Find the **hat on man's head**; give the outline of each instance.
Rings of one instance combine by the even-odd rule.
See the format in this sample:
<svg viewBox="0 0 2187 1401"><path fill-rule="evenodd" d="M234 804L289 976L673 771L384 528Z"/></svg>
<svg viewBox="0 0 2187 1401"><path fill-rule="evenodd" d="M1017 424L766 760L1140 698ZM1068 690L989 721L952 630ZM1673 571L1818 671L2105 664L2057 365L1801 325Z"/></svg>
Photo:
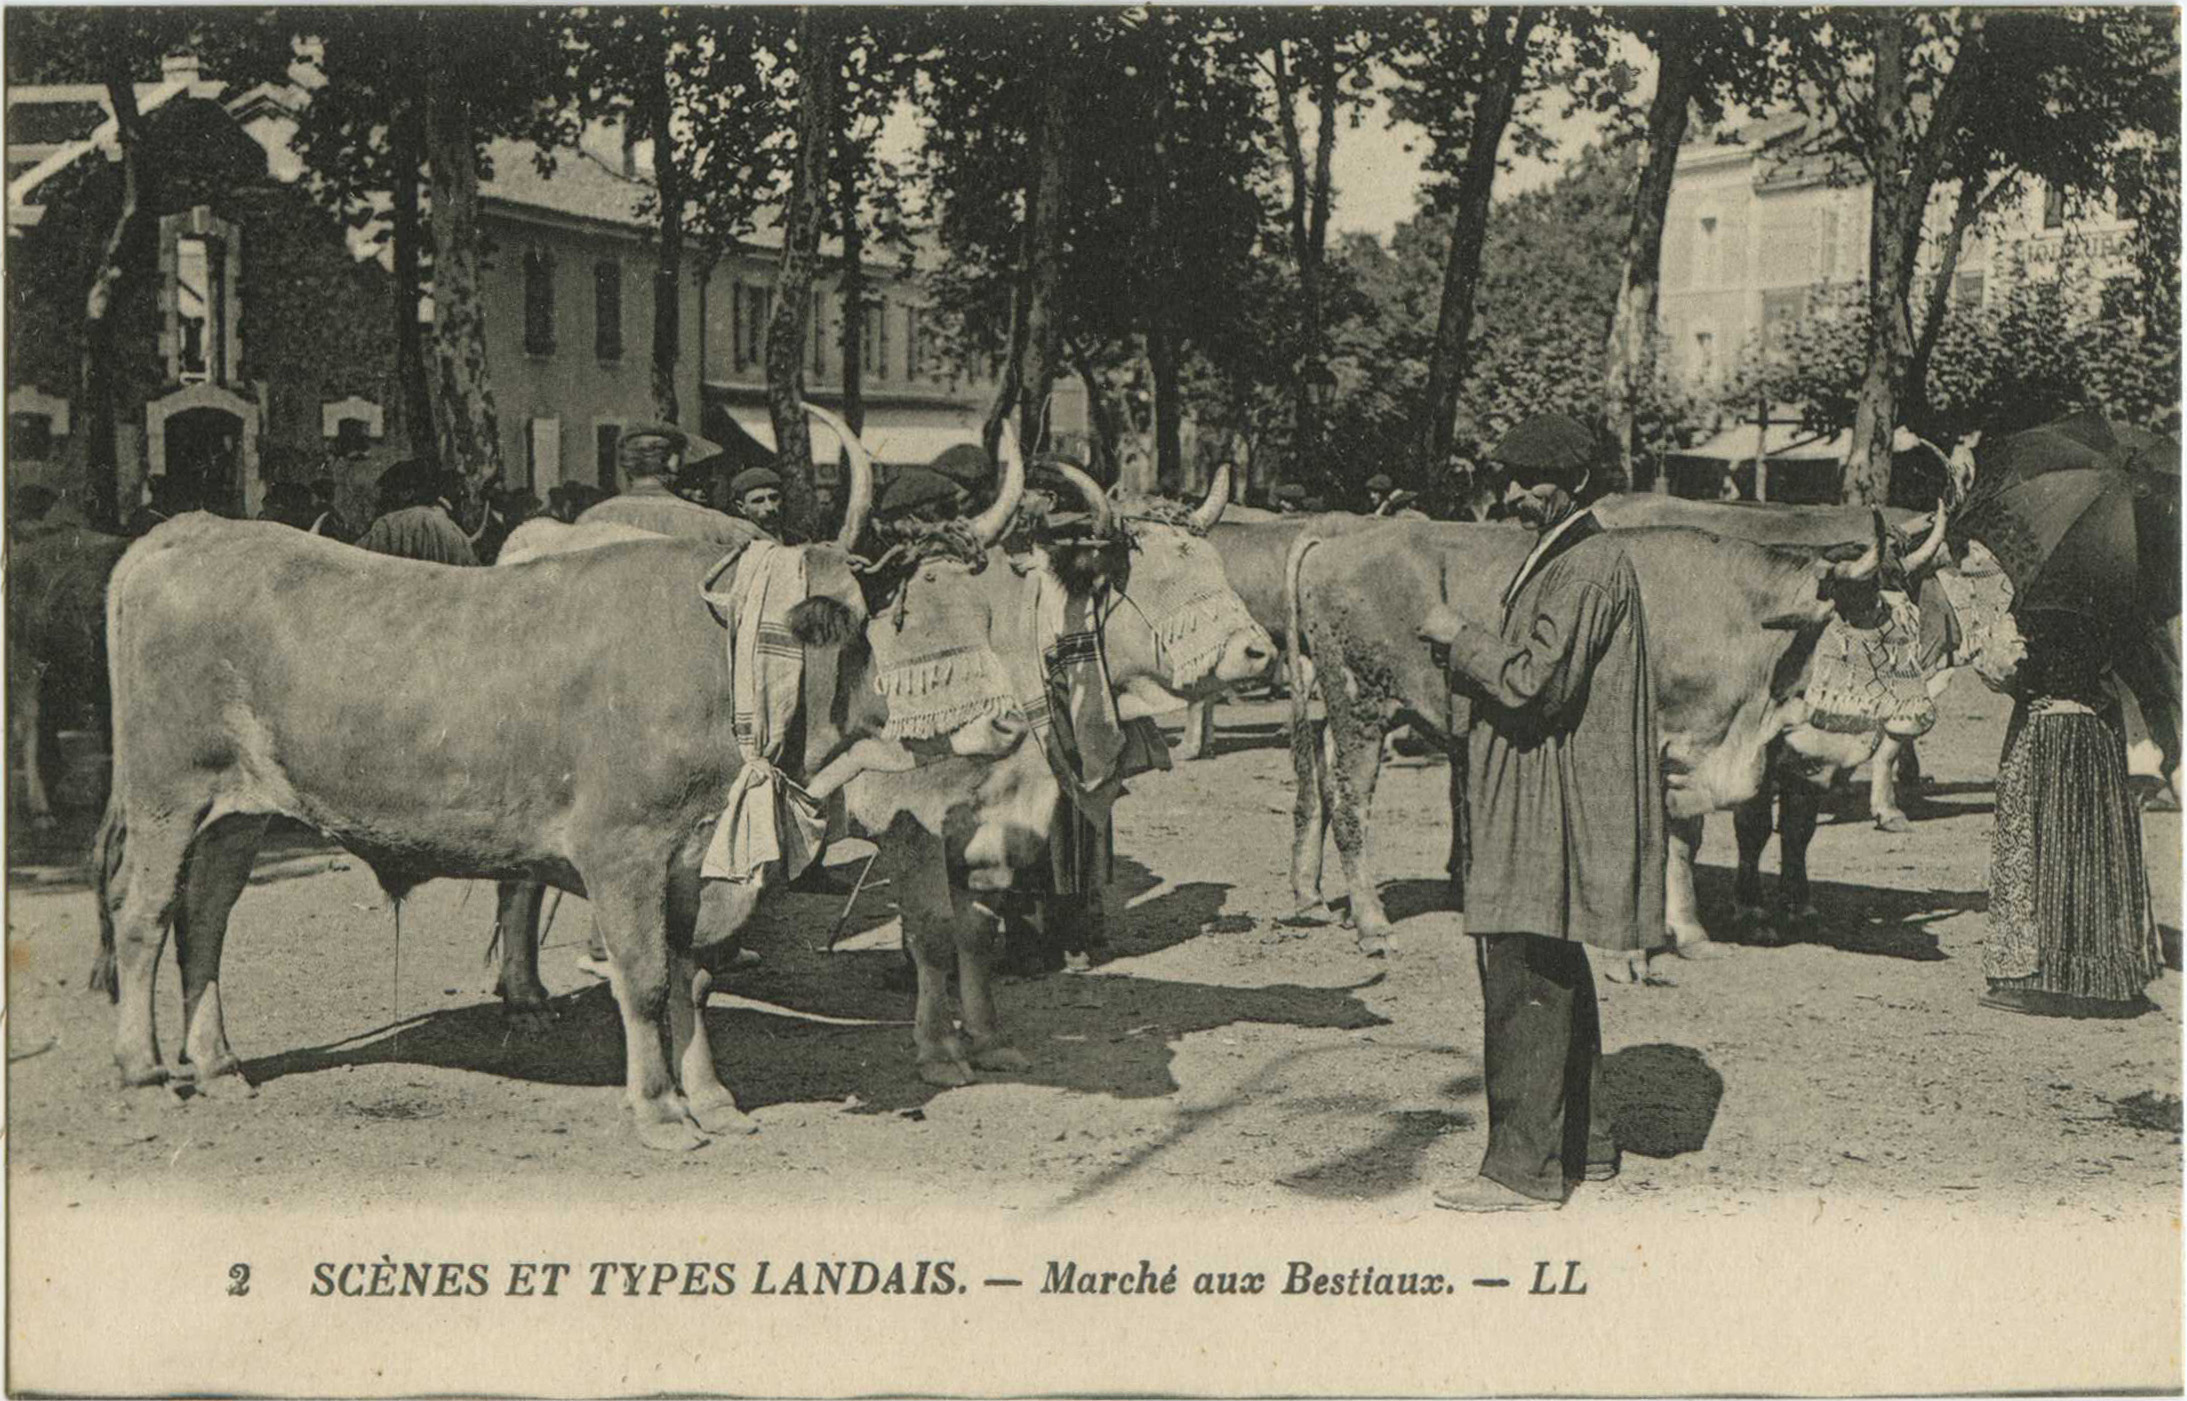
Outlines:
<svg viewBox="0 0 2187 1401"><path fill-rule="evenodd" d="M1281 501L1303 501L1305 497L1304 487L1295 482L1286 482L1278 485L1274 491L1274 497Z"/></svg>
<svg viewBox="0 0 2187 1401"><path fill-rule="evenodd" d="M1395 482L1386 474L1378 473L1368 479L1365 485L1366 489L1371 492L1386 492L1392 490Z"/></svg>
<svg viewBox="0 0 2187 1401"><path fill-rule="evenodd" d="M960 488L959 484L931 469L908 465L900 470L880 495L875 509L883 516L894 517L939 501L953 501Z"/></svg>
<svg viewBox="0 0 2187 1401"><path fill-rule="evenodd" d="M1529 418L1508 431L1489 453L1490 458L1510 469L1514 476L1537 481L1552 481L1569 489L1581 485L1595 465L1600 449L1594 433L1568 414L1548 413Z"/></svg>
<svg viewBox="0 0 2187 1401"><path fill-rule="evenodd" d="M994 464L982 446L976 443L959 443L946 448L929 463L926 470L936 473L969 490L979 490L993 484L996 479Z"/></svg>
<svg viewBox="0 0 2187 1401"><path fill-rule="evenodd" d="M684 466L691 466L721 454L720 445L672 424L656 420L640 420L624 426L619 437L619 443L630 443L646 438L661 438L667 441L671 449L680 455Z"/></svg>
<svg viewBox="0 0 2187 1401"><path fill-rule="evenodd" d="M774 469L764 466L751 466L737 473L729 482L729 494L732 501L740 500L747 492L766 487L771 487L780 491L783 485L782 477Z"/></svg>

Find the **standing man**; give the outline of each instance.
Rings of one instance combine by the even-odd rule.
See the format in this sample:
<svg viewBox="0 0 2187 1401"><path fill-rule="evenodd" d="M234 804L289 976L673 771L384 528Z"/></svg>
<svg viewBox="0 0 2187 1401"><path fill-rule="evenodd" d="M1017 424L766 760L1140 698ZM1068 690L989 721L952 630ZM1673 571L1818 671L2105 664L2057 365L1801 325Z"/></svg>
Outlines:
<svg viewBox="0 0 2187 1401"><path fill-rule="evenodd" d="M753 538L750 526L714 509L682 498L671 485L686 462L702 461L720 452L717 446L695 439L673 424L641 421L624 429L616 449L620 493L579 513L577 523L610 522L669 536L707 540L727 547L740 546Z"/></svg>
<svg viewBox="0 0 2187 1401"><path fill-rule="evenodd" d="M1624 545L1585 509L1600 457L1592 433L1571 418L1545 414L1511 429L1493 454L1510 472L1505 502L1539 540L1502 594L1501 619L1493 626L1438 606L1423 622L1421 634L1447 666L1453 688L1471 701L1467 928L1476 939L1482 990L1489 1143L1477 1177L1436 1192L1436 1205L1461 1211L1558 1208L1577 1181L1615 1177L1619 1154L1600 1091L1600 1028L1593 976L1584 945L1628 952L1664 944L1664 811L1656 698L1639 587Z"/></svg>
<svg viewBox="0 0 2187 1401"><path fill-rule="evenodd" d="M744 469L731 479L729 490L731 507L735 514L753 525L769 538L779 542L781 538L781 515L783 503L782 479L774 469L762 465Z"/></svg>
<svg viewBox="0 0 2187 1401"><path fill-rule="evenodd" d="M455 521L438 473L412 459L390 466L378 481L382 513L355 542L361 548L398 557L468 567L479 563L470 539Z"/></svg>

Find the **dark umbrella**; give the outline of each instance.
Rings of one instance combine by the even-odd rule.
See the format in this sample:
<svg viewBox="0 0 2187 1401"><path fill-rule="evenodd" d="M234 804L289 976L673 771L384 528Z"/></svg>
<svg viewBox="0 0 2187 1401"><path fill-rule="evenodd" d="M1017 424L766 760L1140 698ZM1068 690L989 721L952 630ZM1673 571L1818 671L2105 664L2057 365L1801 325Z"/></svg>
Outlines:
<svg viewBox="0 0 2187 1401"><path fill-rule="evenodd" d="M1954 521L1954 534L1983 541L2014 583L2016 608L2064 608L2104 621L2140 608L2161 619L2180 613L2178 444L2159 435L2114 425L2086 413L2005 438L1983 455L1973 496Z"/></svg>

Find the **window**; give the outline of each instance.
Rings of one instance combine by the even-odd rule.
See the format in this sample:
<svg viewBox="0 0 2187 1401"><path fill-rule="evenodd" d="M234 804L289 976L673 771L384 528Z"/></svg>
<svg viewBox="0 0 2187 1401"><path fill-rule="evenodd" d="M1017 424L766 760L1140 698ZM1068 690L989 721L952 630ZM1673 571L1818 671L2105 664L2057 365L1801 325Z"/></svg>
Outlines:
<svg viewBox="0 0 2187 1401"><path fill-rule="evenodd" d="M1713 214L1699 219L1698 231L1693 253L1694 280L1697 285L1713 285L1719 278L1717 237L1718 221Z"/></svg>
<svg viewBox="0 0 2187 1401"><path fill-rule="evenodd" d="M595 318L595 353L597 358L604 361L620 360L623 352L622 319L622 277L619 261L604 260L597 263L594 270Z"/></svg>
<svg viewBox="0 0 2187 1401"><path fill-rule="evenodd" d="M2061 228L2065 220L2065 195L2062 189L2053 187L2045 189L2042 227L2047 230Z"/></svg>
<svg viewBox="0 0 2187 1401"><path fill-rule="evenodd" d="M925 378L924 354L925 350L922 339L923 328L920 308L916 306L906 307L906 371L908 380L917 381Z"/></svg>
<svg viewBox="0 0 2187 1401"><path fill-rule="evenodd" d="M879 364L874 377L878 380L886 380L891 377L890 362L891 356L890 309L888 303L883 302L877 305L874 319L879 326L877 359Z"/></svg>
<svg viewBox="0 0 2187 1401"><path fill-rule="evenodd" d="M560 424L557 418L533 418L527 424L527 488L536 491L550 489L561 482L560 461Z"/></svg>
<svg viewBox="0 0 2187 1401"><path fill-rule="evenodd" d="M1982 271L1962 271L1955 276L1953 291L1953 300L1962 307L1979 307L1983 299L1985 280Z"/></svg>
<svg viewBox="0 0 2187 1401"><path fill-rule="evenodd" d="M1775 355L1785 351L1789 337L1807 312L1807 288L1790 288L1765 291L1762 298L1762 330L1765 353Z"/></svg>
<svg viewBox="0 0 2187 1401"><path fill-rule="evenodd" d="M51 456L53 441L53 420L47 413L15 412L8 415L6 433L6 452L12 460L42 460Z"/></svg>
<svg viewBox="0 0 2187 1401"><path fill-rule="evenodd" d="M523 260L524 298L524 349L528 355L552 355L555 349L555 316L552 262L541 249L528 249Z"/></svg>
<svg viewBox="0 0 2187 1401"><path fill-rule="evenodd" d="M604 489L613 491L618 488L617 459L621 425L613 422L598 422L595 427L597 484Z"/></svg>
<svg viewBox="0 0 2187 1401"><path fill-rule="evenodd" d="M368 451L373 434L371 425L367 420L357 417L343 417L337 421L334 441L336 453L344 457L360 455Z"/></svg>
<svg viewBox="0 0 2187 1401"><path fill-rule="evenodd" d="M772 288L735 284L733 296L734 336L733 357L735 368L740 370L760 365L763 361L768 325L772 312Z"/></svg>
<svg viewBox="0 0 2187 1401"><path fill-rule="evenodd" d="M1694 354L1693 363L1695 377L1705 381L1713 378L1715 367L1715 337L1713 331L1697 331L1694 335Z"/></svg>
<svg viewBox="0 0 2187 1401"><path fill-rule="evenodd" d="M811 346L811 369L817 380L825 375L825 359L826 339L824 333L826 298L822 292L815 290L812 295L809 328L809 342Z"/></svg>
<svg viewBox="0 0 2187 1401"><path fill-rule="evenodd" d="M175 256L179 352L179 379L185 383L225 383L226 316L223 251L217 242L197 235L177 238Z"/></svg>
<svg viewBox="0 0 2187 1401"><path fill-rule="evenodd" d="M874 300L866 305L861 347L861 364L865 371L876 380L888 379L888 363L890 342L887 303Z"/></svg>

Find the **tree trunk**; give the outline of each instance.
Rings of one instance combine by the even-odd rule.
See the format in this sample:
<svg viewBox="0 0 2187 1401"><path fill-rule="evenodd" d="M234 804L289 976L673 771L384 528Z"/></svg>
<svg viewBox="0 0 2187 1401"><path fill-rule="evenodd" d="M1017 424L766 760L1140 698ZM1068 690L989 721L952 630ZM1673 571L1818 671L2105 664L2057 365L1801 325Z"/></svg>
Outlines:
<svg viewBox="0 0 2187 1401"><path fill-rule="evenodd" d="M1326 371L1323 337L1324 301L1322 290L1339 96L1332 35L1325 31L1315 34L1303 65L1317 108L1316 146L1310 173L1298 127L1295 101L1297 90L1290 77L1284 45L1278 44L1273 53L1273 70L1277 90L1279 123L1292 183L1289 223L1294 261L1299 280L1300 342L1292 379L1293 457L1302 464L1321 461Z"/></svg>
<svg viewBox="0 0 2187 1401"><path fill-rule="evenodd" d="M1180 348L1173 307L1177 262L1172 242L1173 124L1168 55L1165 51L1161 63L1152 66L1153 83L1148 90L1153 138L1152 189L1148 207L1147 244L1150 254L1145 284L1146 298L1145 332L1153 392L1155 480L1159 492L1174 494L1182 488L1181 406L1178 402Z"/></svg>
<svg viewBox="0 0 2187 1401"><path fill-rule="evenodd" d="M809 425L803 409L803 360L827 189L828 147L835 125L840 36L833 17L806 6L798 11L795 71L797 94L797 153L765 356L769 409L778 448L778 467L784 479L784 516L788 530L800 538L811 539L816 520Z"/></svg>
<svg viewBox="0 0 2187 1401"><path fill-rule="evenodd" d="M1900 418L1924 436L1935 436L1926 422L1928 411L1927 377L1949 304L1951 290L1966 236L1985 200L1983 192L1985 172L1973 171L1962 176L1953 214L1929 290L1924 313L1901 388Z"/></svg>
<svg viewBox="0 0 2187 1401"><path fill-rule="evenodd" d="M86 511L101 528L117 533L135 505L121 499L117 444L112 311L129 263L128 252L135 240L141 201L140 170L141 119L135 103L133 79L124 65L114 61L104 83L115 118L122 182L121 202L86 295L79 359L77 402L79 452L85 487L91 496Z"/></svg>
<svg viewBox="0 0 2187 1401"><path fill-rule="evenodd" d="M1910 15L1901 11L1877 11L1873 17L1874 89L1871 125L1876 134L1870 161L1872 173L1868 347L1842 489L1845 503L1878 506L1888 503L1894 434L1899 422L1899 390L1907 381L1915 348L1909 302L1927 200L1950 144L1958 138L1969 94L1979 82L1983 17L1970 13L1953 67L1930 98L1927 129L1916 134L1906 66L1915 41Z"/></svg>
<svg viewBox="0 0 2187 1401"><path fill-rule="evenodd" d="M660 72L650 75L641 100L640 123L653 139L653 161L658 203L657 256L653 279L652 391L656 416L665 423L680 423L680 405L677 383L680 360L682 265L687 194L685 174L676 152L672 124L673 100L669 85L667 55L662 53Z"/></svg>
<svg viewBox="0 0 2187 1401"><path fill-rule="evenodd" d="M1178 338L1166 305L1158 305L1148 335L1149 362L1152 374L1155 416L1156 484L1160 492L1175 495L1185 487L1181 446L1181 410Z"/></svg>
<svg viewBox="0 0 2187 1401"><path fill-rule="evenodd" d="M1118 444L1123 430L1121 410L1105 389L1089 357L1082 352L1072 352L1070 360L1087 396L1092 474L1105 484L1114 484L1117 473Z"/></svg>
<svg viewBox="0 0 2187 1401"><path fill-rule="evenodd" d="M845 151L838 186L838 221L843 249L840 288L841 309L842 415L854 432L862 433L864 421L862 360L866 321L866 279L863 266L863 230L860 216L861 170L863 151Z"/></svg>
<svg viewBox="0 0 2187 1401"><path fill-rule="evenodd" d="M411 458L429 462L436 457L436 437L423 338L418 316L423 287L421 257L423 237L418 188L425 167L421 104L408 92L396 97L390 119L391 251L393 270L391 296L395 355L393 404L394 435L407 443Z"/></svg>
<svg viewBox="0 0 2187 1401"><path fill-rule="evenodd" d="M1021 444L1027 453L1047 447L1050 391L1059 365L1060 323L1058 313L1061 282L1066 189L1070 171L1069 125L1072 118L1073 66L1066 42L1060 34L1054 40L1041 91L1035 184L1031 199L1024 325L1018 381Z"/></svg>
<svg viewBox="0 0 2187 1401"><path fill-rule="evenodd" d="M1657 87L1648 116L1648 147L1625 240L1621 283L1608 334L1604 392L1606 430L1617 451L1622 490L1632 488L1639 449L1638 400L1652 376L1664 228L1677 156L1685 134L1698 71L1690 32L1681 21L1670 21L1658 41L1659 70ZM1658 471L1654 485L1660 491L1667 485Z"/></svg>
<svg viewBox="0 0 2187 1401"><path fill-rule="evenodd" d="M1475 298L1499 147L1524 80L1530 34L1540 18L1540 10L1528 7L1513 11L1487 81L1478 94L1466 158L1457 181L1451 234L1423 411L1426 418L1416 431L1421 479L1432 479L1448 460L1452 447L1458 398L1466 372ZM1496 12L1495 25L1506 25L1502 12Z"/></svg>
<svg viewBox="0 0 2187 1401"><path fill-rule="evenodd" d="M434 306L431 391L437 463L476 484L500 476L502 468L498 423L487 358L484 311L479 279L478 178L475 139L468 102L449 63L431 63L425 122L427 155L430 163L431 226L435 253L433 283Z"/></svg>

